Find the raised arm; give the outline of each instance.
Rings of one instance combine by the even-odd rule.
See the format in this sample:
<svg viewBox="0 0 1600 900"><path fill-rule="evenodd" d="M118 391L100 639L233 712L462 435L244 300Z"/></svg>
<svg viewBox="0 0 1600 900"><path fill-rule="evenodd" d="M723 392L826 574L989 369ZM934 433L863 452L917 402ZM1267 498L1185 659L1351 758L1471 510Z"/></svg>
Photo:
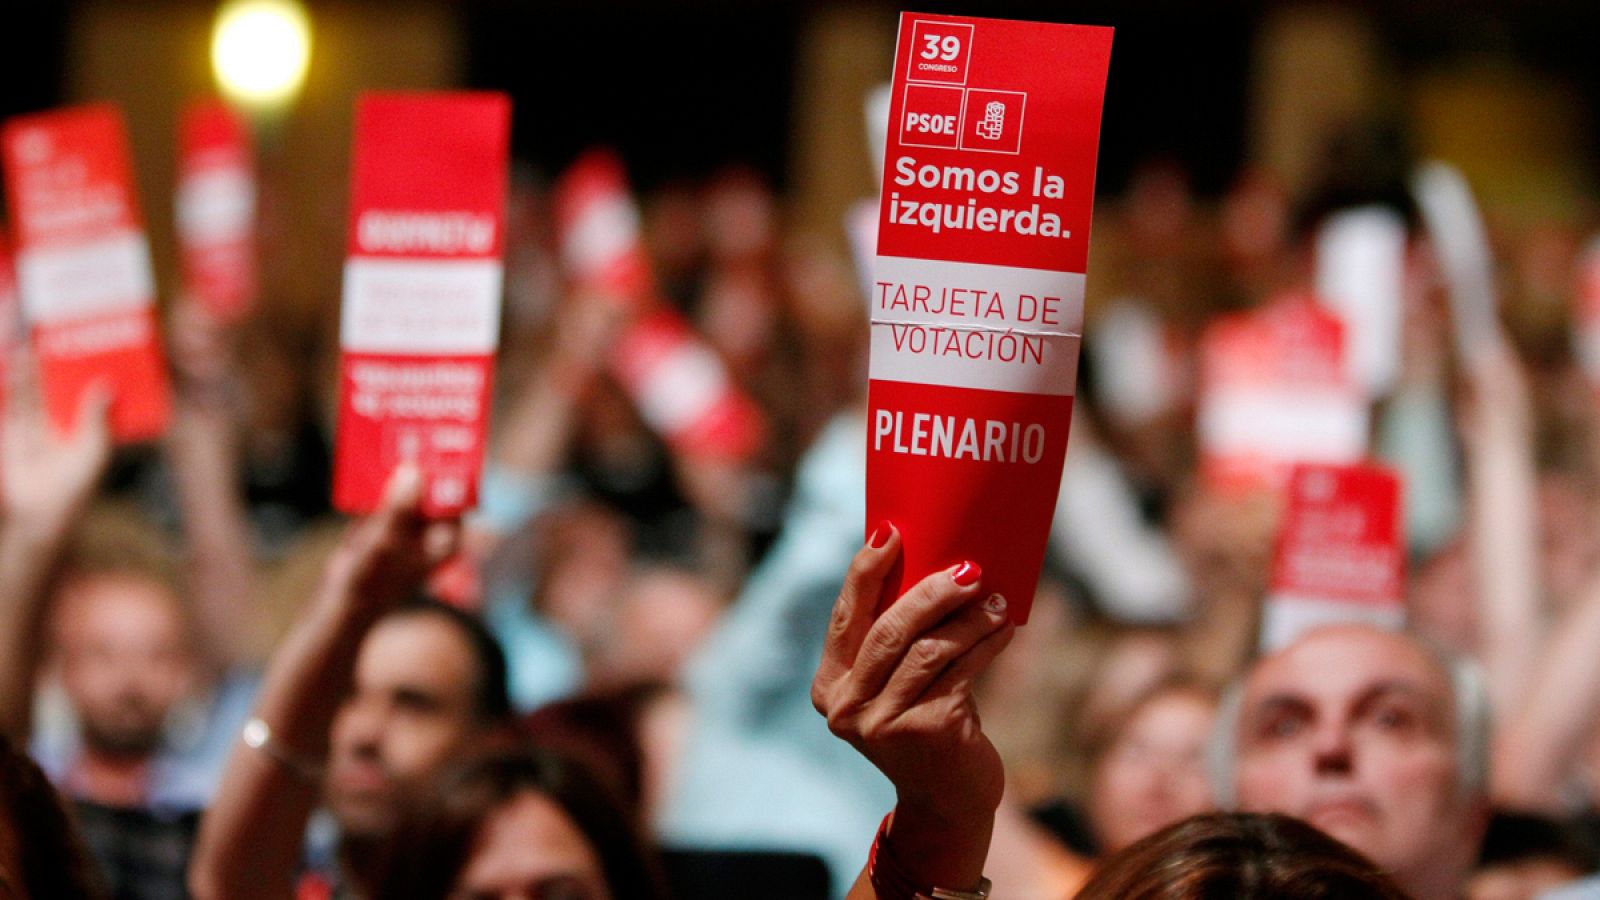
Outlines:
<svg viewBox="0 0 1600 900"><path fill-rule="evenodd" d="M874 850L873 859L847 895L852 900L879 898L879 885L905 896L934 887L971 892L979 887L1005 782L1001 759L982 729L972 695L973 682L1010 642L1015 628L1006 621L1004 598L982 593L980 570L970 562L927 576L875 620L884 580L900 553L900 535L885 522L854 559L834 609L821 662L812 689L813 702L834 733L851 744L886 775L896 788L897 801Z"/></svg>
<svg viewBox="0 0 1600 900"><path fill-rule="evenodd" d="M392 476L381 508L369 518L353 525L327 564L322 581L304 613L270 663L251 727L257 738L254 746L236 743L216 799L204 818L189 873L190 889L197 898L289 898L306 824L319 796L320 775L333 719L349 689L360 641L378 617L410 595L431 567L449 554L457 536L454 523L429 523L419 515L423 480L416 468L405 466Z"/></svg>
<svg viewBox="0 0 1600 900"><path fill-rule="evenodd" d="M254 561L245 507L237 486L240 438L238 390L228 332L208 311L191 301L180 301L174 308L169 351L175 367L175 416L164 445L174 484L184 529L188 584L200 632L204 661L217 675L246 660L260 633L261 619L255 601Z"/></svg>
<svg viewBox="0 0 1600 900"><path fill-rule="evenodd" d="M18 746L25 746L30 733L34 685L44 643L42 635L51 580L73 530L107 466L112 451L107 421L108 395L98 389L85 395L72 435L59 436L42 409L30 357L14 358L12 387L0 428L0 624L0 730Z"/></svg>
<svg viewBox="0 0 1600 900"><path fill-rule="evenodd" d="M1521 702L1506 712L1497 730L1491 770L1491 795L1498 805L1513 809L1546 811L1556 815L1564 812L1562 792L1586 743L1600 723L1600 613L1600 572L1596 572L1583 596L1562 616L1540 656L1540 663Z"/></svg>
<svg viewBox="0 0 1600 900"><path fill-rule="evenodd" d="M1468 368L1469 396L1462 423L1467 466L1469 551L1475 578L1480 657L1487 671L1493 707L1503 713L1516 709L1528 692L1543 636L1537 548L1538 532L1531 403L1525 374L1509 341L1503 337Z"/></svg>

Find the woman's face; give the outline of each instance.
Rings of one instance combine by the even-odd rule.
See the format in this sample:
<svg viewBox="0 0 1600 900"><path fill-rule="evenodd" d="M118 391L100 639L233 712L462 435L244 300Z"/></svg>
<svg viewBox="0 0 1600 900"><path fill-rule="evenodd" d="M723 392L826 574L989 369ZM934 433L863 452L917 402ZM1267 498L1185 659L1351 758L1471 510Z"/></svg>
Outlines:
<svg viewBox="0 0 1600 900"><path fill-rule="evenodd" d="M454 900L607 900L611 898L598 854L574 822L553 800L533 791L523 791L489 815L474 838L465 865L451 895Z"/></svg>
<svg viewBox="0 0 1600 900"><path fill-rule="evenodd" d="M1190 691L1178 690L1162 694L1146 702L1130 719L1094 770L1088 811L1097 837L1106 853L1112 853L1171 823L1211 809L1212 799L1204 765L1204 753L1216 709L1209 697Z"/></svg>

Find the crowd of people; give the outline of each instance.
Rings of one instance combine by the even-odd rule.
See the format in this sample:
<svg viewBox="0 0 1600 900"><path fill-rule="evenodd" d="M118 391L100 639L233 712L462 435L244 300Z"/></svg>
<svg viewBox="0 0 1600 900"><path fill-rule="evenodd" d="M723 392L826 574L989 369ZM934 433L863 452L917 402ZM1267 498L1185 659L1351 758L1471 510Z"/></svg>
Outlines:
<svg viewBox="0 0 1600 900"><path fill-rule="evenodd" d="M998 897L1566 897L1600 866L1600 539L1588 523L1600 510L1599 403L1573 347L1584 221L1493 228L1501 314L1494 352L1460 360L1449 345L1448 303L1428 235L1409 218L1400 381L1374 403L1372 448L1407 478L1407 628L1327 625L1266 654L1256 650L1279 494L1220 490L1201 475L1194 423L1198 339L1213 317L1310 290L1315 228L1336 210L1375 203L1412 215L1395 184L1348 179L1350 158L1335 159L1317 191L1294 196L1251 171L1214 205L1195 198L1176 164L1152 163L1097 210L1082 384L1052 546L1028 625L1016 627L972 561L927 576L880 613L882 585L902 546L897 522L863 528L866 302L840 237L788 228L779 196L749 171L663 186L642 198L646 244L663 303L682 313L765 418L757 453L720 457L655 435L605 363L628 313L574 287L556 249L547 182L524 171L514 178L496 402L479 508L457 522L423 517L421 470L405 464L391 475L381 509L345 526L331 520L327 487L337 343L331 331L305 334L264 295L244 322L224 322L184 296L166 304L175 416L157 446L113 448L103 391L88 394L69 433L48 425L25 348L10 361L0 456L0 883L21 897L258 897ZM1126 372L1095 354L1096 325L1133 315L1158 325L1168 377L1130 395ZM1361 174L1404 171L1409 160L1380 159Z"/></svg>

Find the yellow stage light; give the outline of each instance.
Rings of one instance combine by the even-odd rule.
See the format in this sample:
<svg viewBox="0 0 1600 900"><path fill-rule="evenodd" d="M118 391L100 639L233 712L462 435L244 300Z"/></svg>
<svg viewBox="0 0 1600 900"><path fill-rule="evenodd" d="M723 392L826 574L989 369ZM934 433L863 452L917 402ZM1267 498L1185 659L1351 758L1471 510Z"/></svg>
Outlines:
<svg viewBox="0 0 1600 900"><path fill-rule="evenodd" d="M287 105L303 85L311 50L311 32L309 19L303 7L294 0L230 0L219 9L212 36L211 51L213 70L223 93L237 104L269 111Z"/></svg>

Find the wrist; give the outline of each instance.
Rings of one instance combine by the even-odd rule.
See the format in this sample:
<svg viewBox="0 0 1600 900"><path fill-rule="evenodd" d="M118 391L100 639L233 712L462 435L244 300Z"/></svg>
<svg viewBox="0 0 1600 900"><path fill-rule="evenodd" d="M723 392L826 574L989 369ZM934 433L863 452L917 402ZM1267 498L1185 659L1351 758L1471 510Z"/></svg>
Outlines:
<svg viewBox="0 0 1600 900"><path fill-rule="evenodd" d="M2 513L5 529L11 540L31 553L48 553L65 543L73 523L80 514L82 504L75 504L70 507L45 509L7 508Z"/></svg>
<svg viewBox="0 0 1600 900"><path fill-rule="evenodd" d="M875 839L868 864L868 876L880 900L925 900L929 898L954 898L958 900L987 897L991 885L982 873L994 819L938 824L929 831L912 815L898 808L883 820Z"/></svg>

